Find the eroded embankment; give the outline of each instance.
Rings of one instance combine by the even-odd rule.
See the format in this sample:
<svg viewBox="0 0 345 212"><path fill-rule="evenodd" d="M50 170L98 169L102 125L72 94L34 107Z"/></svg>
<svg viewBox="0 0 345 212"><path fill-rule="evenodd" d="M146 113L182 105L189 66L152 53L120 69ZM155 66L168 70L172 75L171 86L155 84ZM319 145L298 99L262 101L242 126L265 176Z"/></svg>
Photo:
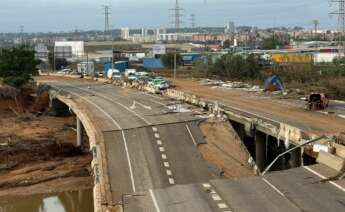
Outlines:
<svg viewBox="0 0 345 212"><path fill-rule="evenodd" d="M252 165L247 161L252 161L249 153L245 146L229 122L220 121L214 120L208 120L200 124L200 128L205 137L207 144L202 144L198 146L199 150L207 161L221 170L221 174L227 177L237 177L254 176L254 169Z"/></svg>
<svg viewBox="0 0 345 212"><path fill-rule="evenodd" d="M39 92L35 89L25 89L16 94L16 98L9 96L0 95L0 196L17 196L48 193L52 193L93 188L93 180L91 174L91 167L92 155L89 154L87 145L81 149L75 148L74 145L76 141L75 122L75 118L71 116L67 117L56 117L54 111L48 109L49 101L48 92Z"/></svg>

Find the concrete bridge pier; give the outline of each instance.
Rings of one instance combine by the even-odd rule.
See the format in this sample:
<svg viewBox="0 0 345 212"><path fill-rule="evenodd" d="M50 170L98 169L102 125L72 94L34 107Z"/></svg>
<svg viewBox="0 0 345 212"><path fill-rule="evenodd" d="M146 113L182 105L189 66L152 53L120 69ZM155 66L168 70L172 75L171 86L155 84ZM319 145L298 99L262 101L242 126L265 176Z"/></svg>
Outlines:
<svg viewBox="0 0 345 212"><path fill-rule="evenodd" d="M267 135L259 131L256 131L255 134L255 154L257 167L258 167L260 171L263 171L265 169L267 158Z"/></svg>
<svg viewBox="0 0 345 212"><path fill-rule="evenodd" d="M291 157L290 158L290 164L291 168L301 167L299 166L301 166L302 156L302 150L303 149L299 148L295 150L290 153Z"/></svg>
<svg viewBox="0 0 345 212"><path fill-rule="evenodd" d="M83 127L84 128L82 123L80 119L77 116L76 120L77 118L77 145L75 146L80 147L81 147L83 143L83 129L84 131Z"/></svg>

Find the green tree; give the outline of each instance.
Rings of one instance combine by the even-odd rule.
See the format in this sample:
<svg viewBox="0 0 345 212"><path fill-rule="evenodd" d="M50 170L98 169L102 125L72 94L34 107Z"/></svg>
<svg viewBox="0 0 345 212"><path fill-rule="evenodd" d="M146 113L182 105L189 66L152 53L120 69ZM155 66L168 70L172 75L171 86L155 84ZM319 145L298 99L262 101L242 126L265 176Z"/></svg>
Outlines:
<svg viewBox="0 0 345 212"><path fill-rule="evenodd" d="M220 59L218 59L211 69L212 71L212 75L223 77L234 80L251 79L255 79L259 75L262 68L263 60L258 56L253 54L245 55L241 55L229 53L230 54L225 55Z"/></svg>
<svg viewBox="0 0 345 212"><path fill-rule="evenodd" d="M223 48L227 49L231 47L231 43L229 39L225 40L223 44Z"/></svg>
<svg viewBox="0 0 345 212"><path fill-rule="evenodd" d="M24 46L16 47L8 49L3 49L0 53L0 80L4 83L11 86L16 87L20 87L24 85L30 81L34 75L38 74L37 66L39 63L39 61L35 59L35 52Z"/></svg>
<svg viewBox="0 0 345 212"><path fill-rule="evenodd" d="M274 35L268 38L263 39L262 43L261 44L261 49L268 50L279 48L284 46L288 44L289 42L289 37L287 36L282 36Z"/></svg>
<svg viewBox="0 0 345 212"><path fill-rule="evenodd" d="M174 68L174 53L168 53L166 54L161 56L161 60L164 66L171 69ZM176 61L178 66L183 64L183 62L182 58L180 54L176 54Z"/></svg>

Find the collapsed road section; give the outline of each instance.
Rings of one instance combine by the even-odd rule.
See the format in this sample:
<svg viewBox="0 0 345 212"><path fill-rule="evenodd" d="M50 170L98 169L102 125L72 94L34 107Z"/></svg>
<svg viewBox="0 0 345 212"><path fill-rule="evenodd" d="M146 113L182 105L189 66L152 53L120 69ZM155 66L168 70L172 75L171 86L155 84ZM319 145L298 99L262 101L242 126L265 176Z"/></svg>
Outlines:
<svg viewBox="0 0 345 212"><path fill-rule="evenodd" d="M215 149L214 153L227 155L233 159L243 158L238 163L260 174L269 163L279 154L292 146L301 144L314 136L298 128L269 119L262 119L258 117L253 117L251 113L233 108L228 109L221 105L209 102L179 91L169 90L165 94L173 99L153 95L133 90L121 88L86 80L75 80L63 78L42 78L41 82L49 84L54 90L51 95L63 102L77 115L90 138L90 148L94 155L93 168L95 179L95 203L96 211L103 211L107 209L120 210L130 201L130 207L137 211L159 211L170 204L173 200L160 198L162 192L169 196L169 190L176 188L184 188L178 185L205 185L206 193L210 193L216 204L208 203L210 210L205 207L205 211L214 211L217 207L226 210L232 208L228 191L215 191L211 189L215 180L224 180L231 175L231 171L225 170L228 166L212 154L213 160L208 160L210 155L207 148L202 148L203 145L212 143L212 137L205 126L200 130L198 123L211 114L183 102L201 106L208 109L216 116L231 125L230 129L235 143L240 143L245 150L241 157L220 151L226 149L218 144L212 144ZM302 161L306 165L315 163L315 159L309 155L305 156L306 151L299 149L282 158L275 170L301 166ZM315 169L328 170L341 166L326 166L334 155L330 153L323 159L318 159L322 166L307 167L303 170L310 174L318 173L326 179L330 175L322 175ZM190 197L190 204L183 206L183 211L193 211L195 207L190 206L199 203L193 199L198 195L190 189L201 189L186 186ZM266 185L258 188L263 189L268 186L276 191L276 195L287 196L267 178L258 178ZM333 143L331 137L318 143L322 146ZM331 181L341 189L342 179L338 178ZM147 194L142 199L132 198L142 194ZM145 204L148 197L152 203L151 207ZM282 186L287 186L294 182L284 181ZM272 204L268 202L264 207L275 208ZM296 172L296 178L303 174ZM291 203L290 199L287 204Z"/></svg>

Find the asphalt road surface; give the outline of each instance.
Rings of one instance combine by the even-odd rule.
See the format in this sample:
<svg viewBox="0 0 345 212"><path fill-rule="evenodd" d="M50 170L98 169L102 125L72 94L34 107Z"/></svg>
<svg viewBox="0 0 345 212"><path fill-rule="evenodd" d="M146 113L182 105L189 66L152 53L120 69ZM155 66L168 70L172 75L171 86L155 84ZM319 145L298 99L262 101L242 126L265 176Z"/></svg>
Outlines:
<svg viewBox="0 0 345 212"><path fill-rule="evenodd" d="M84 110L91 115L92 119L102 131L105 139L106 153L113 201L119 203L124 201L124 211L138 212L143 211L161 212L170 211L200 212L207 211L221 211L225 212L234 211L317 211L345 211L345 192L339 181L337 185L327 182L320 182L324 178L314 173L316 169L302 167L282 172L271 173L264 177L254 177L238 179L221 179L203 158L196 148L196 144L205 142L197 124L201 119L196 109L182 103L132 90L87 81L75 80L57 80L47 82L62 94L67 95L83 106Z"/></svg>
<svg viewBox="0 0 345 212"><path fill-rule="evenodd" d="M220 211L227 212L231 211L242 212L299 212L303 211L322 212L334 212L345 211L345 191L327 182L322 182L322 178L302 167L299 168L280 172L273 172L266 176L262 177L251 177L238 179L224 180L212 180L206 183L187 185L180 185L162 189L150 190L144 194L139 196L126 196L125 206L124 211L135 212L151 211L156 212L181 211L190 212L199 211L203 212Z"/></svg>
<svg viewBox="0 0 345 212"><path fill-rule="evenodd" d="M52 86L62 94L69 96L74 100L84 102L83 106L91 115L102 131L105 139L106 153L108 164L111 189L114 202L121 202L124 194L145 192L151 189L167 188L173 185L199 183L219 178L212 167L204 160L196 147L197 143L204 143L203 136L197 125L201 119L198 113L194 112L191 106L142 93L102 84L75 80L76 81L64 81L48 82Z"/></svg>

